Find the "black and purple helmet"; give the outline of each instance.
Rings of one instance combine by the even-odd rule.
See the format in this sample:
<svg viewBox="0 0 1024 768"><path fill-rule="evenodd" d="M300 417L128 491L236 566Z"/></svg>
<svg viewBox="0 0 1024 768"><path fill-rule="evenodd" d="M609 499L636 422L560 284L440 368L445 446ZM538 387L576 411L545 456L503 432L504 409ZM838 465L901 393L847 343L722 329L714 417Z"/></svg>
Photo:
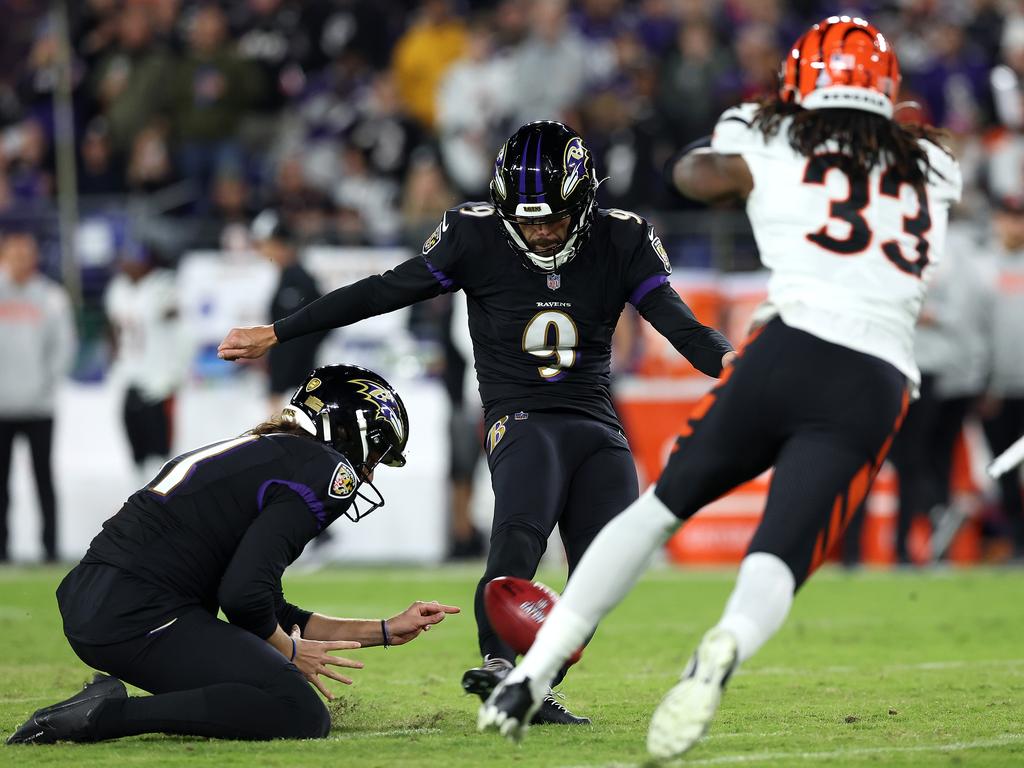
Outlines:
<svg viewBox="0 0 1024 768"><path fill-rule="evenodd" d="M493 177L489 186L490 198L503 224L504 233L511 246L523 256L527 267L544 272L555 272L574 257L586 241L593 222L596 190L598 183L590 151L577 133L562 123L554 121L536 121L523 126L506 141L496 157ZM532 251L519 225L553 222L566 217L570 219L568 234L563 243L543 251Z"/></svg>

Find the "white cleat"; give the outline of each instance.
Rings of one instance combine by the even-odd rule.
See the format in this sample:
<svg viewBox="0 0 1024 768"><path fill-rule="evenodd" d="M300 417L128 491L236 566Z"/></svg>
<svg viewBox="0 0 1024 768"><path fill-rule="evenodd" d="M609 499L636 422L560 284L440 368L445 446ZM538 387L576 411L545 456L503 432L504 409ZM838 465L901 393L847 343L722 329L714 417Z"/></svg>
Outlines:
<svg viewBox="0 0 1024 768"><path fill-rule="evenodd" d="M516 680L506 679L496 687L489 698L481 707L478 714L478 731L484 731L490 729L498 730L503 736L518 743L524 737L533 715L542 704L542 697L535 696L531 690L529 679Z"/></svg>
<svg viewBox="0 0 1024 768"><path fill-rule="evenodd" d="M669 759L679 757L695 745L705 734L719 706L723 689L737 663L737 644L733 635L725 630L712 629L703 638L681 679L665 696L652 716L647 737L648 752L656 759Z"/></svg>

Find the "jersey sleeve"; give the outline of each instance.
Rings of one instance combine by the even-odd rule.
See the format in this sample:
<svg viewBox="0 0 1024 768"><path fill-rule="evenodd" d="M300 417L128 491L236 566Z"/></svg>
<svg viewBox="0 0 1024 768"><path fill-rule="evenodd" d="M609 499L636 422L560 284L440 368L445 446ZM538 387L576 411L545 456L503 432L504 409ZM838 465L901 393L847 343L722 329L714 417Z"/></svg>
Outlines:
<svg viewBox="0 0 1024 768"><path fill-rule="evenodd" d="M948 152L943 148L927 140L922 140L922 144L928 156L931 169L928 180L929 192L932 198L948 205L959 202L962 192L962 175L958 161Z"/></svg>
<svg viewBox="0 0 1024 768"><path fill-rule="evenodd" d="M667 253L653 226L635 214L613 210L609 212L610 217L623 219L613 223L614 240L617 246L629 253L624 277L627 300L636 307L650 291L667 282L671 271L671 264Z"/></svg>
<svg viewBox="0 0 1024 768"><path fill-rule="evenodd" d="M711 143L711 149L717 153L724 154L742 155L764 149L764 142L762 134L753 127L753 122L758 106L752 103L745 103L726 110L720 117L713 131Z"/></svg>

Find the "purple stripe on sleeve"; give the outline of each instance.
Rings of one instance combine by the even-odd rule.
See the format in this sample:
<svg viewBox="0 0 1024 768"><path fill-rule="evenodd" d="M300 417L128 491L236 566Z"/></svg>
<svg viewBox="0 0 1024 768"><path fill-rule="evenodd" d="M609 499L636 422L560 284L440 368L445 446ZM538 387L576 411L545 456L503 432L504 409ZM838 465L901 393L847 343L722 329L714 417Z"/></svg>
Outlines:
<svg viewBox="0 0 1024 768"><path fill-rule="evenodd" d="M426 256L422 256L423 259L430 272L438 281L445 290L451 290L455 285L453 281L440 270L436 268Z"/></svg>
<svg viewBox="0 0 1024 768"><path fill-rule="evenodd" d="M656 274L644 280L634 289L629 298L629 303L636 307L649 292L660 285L668 282L668 277L663 274Z"/></svg>
<svg viewBox="0 0 1024 768"><path fill-rule="evenodd" d="M526 194L526 160L529 141L529 135L524 145L524 146L521 164L519 186L519 192L521 196Z"/></svg>
<svg viewBox="0 0 1024 768"><path fill-rule="evenodd" d="M282 479L272 478L263 482L257 491L257 502L259 511L262 512L265 494L269 487L274 484L283 485L296 492L305 502L309 509L318 521L318 528L322 530L325 524L326 516L323 504L311 488L306 485Z"/></svg>

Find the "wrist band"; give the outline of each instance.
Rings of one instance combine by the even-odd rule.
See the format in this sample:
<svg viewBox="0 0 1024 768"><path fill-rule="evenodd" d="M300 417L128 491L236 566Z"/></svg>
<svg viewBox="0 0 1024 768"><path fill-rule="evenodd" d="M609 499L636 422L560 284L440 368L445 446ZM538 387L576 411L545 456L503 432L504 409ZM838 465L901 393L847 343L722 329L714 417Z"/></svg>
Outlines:
<svg viewBox="0 0 1024 768"><path fill-rule="evenodd" d="M297 648L296 641L294 638L290 638L292 643L292 653L289 661L294 661L295 656Z"/></svg>
<svg viewBox="0 0 1024 768"><path fill-rule="evenodd" d="M388 648L391 644L391 639L386 624L386 620L382 619L381 621L381 625L383 640L383 647Z"/></svg>

